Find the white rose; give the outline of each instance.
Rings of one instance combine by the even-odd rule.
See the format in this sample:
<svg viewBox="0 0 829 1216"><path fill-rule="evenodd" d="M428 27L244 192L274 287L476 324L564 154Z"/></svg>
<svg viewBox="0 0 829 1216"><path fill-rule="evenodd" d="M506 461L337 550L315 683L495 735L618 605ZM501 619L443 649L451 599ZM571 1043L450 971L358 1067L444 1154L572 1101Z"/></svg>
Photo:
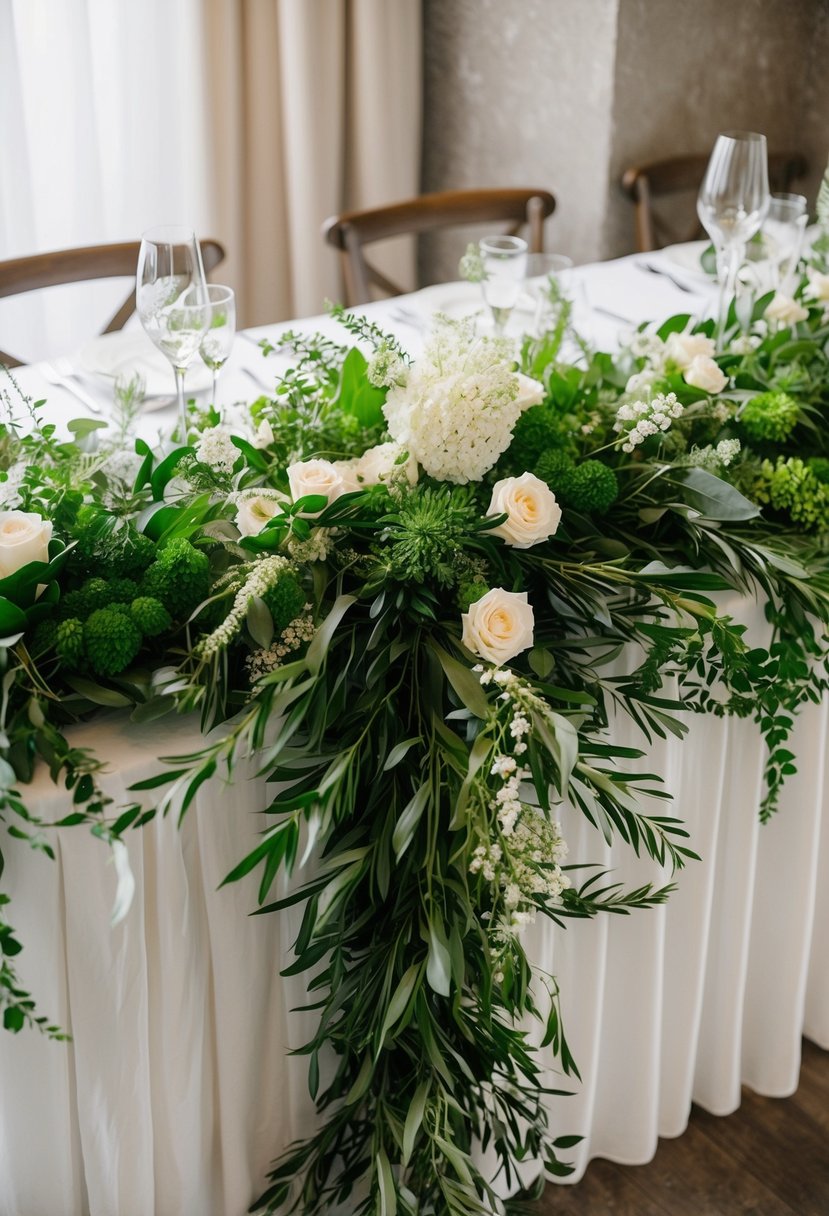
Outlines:
<svg viewBox="0 0 829 1216"><path fill-rule="evenodd" d="M260 495L254 495L239 501L236 518L236 524L241 536L249 536L256 535L262 530L266 523L276 515L280 506L279 502L271 497Z"/></svg>
<svg viewBox="0 0 829 1216"><path fill-rule="evenodd" d="M526 592L517 593L494 587L471 605L467 613L462 614L463 631L462 638L463 644L476 655L501 666L522 651L532 646L534 637L534 615Z"/></svg>
<svg viewBox="0 0 829 1216"><path fill-rule="evenodd" d="M347 462L334 463L321 459L296 462L287 468L287 472L291 496L294 502L307 495L322 495L329 504L343 494L357 488L353 472ZM319 514L313 511L312 515Z"/></svg>
<svg viewBox="0 0 829 1216"><path fill-rule="evenodd" d="M713 358L703 355L698 355L693 358L682 375L686 383L709 393L719 393L727 385L728 379Z"/></svg>
<svg viewBox="0 0 829 1216"><path fill-rule="evenodd" d="M492 534L501 537L511 546L522 549L528 548L554 535L559 525L562 512L555 496L546 483L531 473L525 472L519 477L512 477L500 480L494 486L487 514L492 515L508 514L507 521L490 530Z"/></svg>
<svg viewBox="0 0 829 1216"><path fill-rule="evenodd" d="M49 562L48 547L52 537L53 525L36 513L30 513L14 510L0 511L0 578L8 577L27 564L35 561Z"/></svg>
<svg viewBox="0 0 829 1216"><path fill-rule="evenodd" d="M669 335L665 344L665 356L667 360L675 364L681 369L689 367L694 360L700 356L710 358L715 354L715 344L713 340L701 334L679 333L674 332Z"/></svg>
<svg viewBox="0 0 829 1216"><path fill-rule="evenodd" d="M531 407L539 404L544 400L545 392L544 385L522 373L517 373L518 385L518 392L516 403L522 412Z"/></svg>
<svg viewBox="0 0 829 1216"><path fill-rule="evenodd" d="M254 439L254 447L258 449L263 449L268 447L274 443L274 436L272 428L269 422L264 418L259 424Z"/></svg>
<svg viewBox="0 0 829 1216"><path fill-rule="evenodd" d="M771 321L776 321L780 327L787 327L808 318L808 310L793 299L777 291L764 311L764 317Z"/></svg>
<svg viewBox="0 0 829 1216"><path fill-rule="evenodd" d="M809 281L805 294L812 299L823 302L829 302L829 274L823 273L810 266L807 270L807 274Z"/></svg>
<svg viewBox="0 0 829 1216"><path fill-rule="evenodd" d="M361 486L372 486L389 481L392 476L404 476L410 485L415 485L418 480L418 468L416 460L408 453L406 460L398 464L398 460L406 448L393 442L388 442L371 447L357 460L354 470L357 480Z"/></svg>

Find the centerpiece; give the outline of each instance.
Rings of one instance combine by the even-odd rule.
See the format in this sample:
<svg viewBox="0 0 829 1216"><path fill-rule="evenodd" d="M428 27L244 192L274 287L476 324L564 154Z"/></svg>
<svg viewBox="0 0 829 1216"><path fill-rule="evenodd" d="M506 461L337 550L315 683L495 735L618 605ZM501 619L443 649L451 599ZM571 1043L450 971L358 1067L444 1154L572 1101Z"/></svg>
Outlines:
<svg viewBox="0 0 829 1216"><path fill-rule="evenodd" d="M541 1066L526 1024L537 1017L566 1077L578 1071L568 1048L555 981L532 974L521 931L539 914L556 922L648 908L668 898L671 883L624 889L587 857L568 857L568 829L576 816L674 871L696 857L660 779L642 761L652 736L683 735L687 711L753 715L769 746L765 818L796 759L786 745L797 706L825 693L829 458L820 421L829 402L823 272L814 267L787 311L776 297L757 301L749 334L734 333L717 356L712 327L680 316L641 334L616 358L589 350L577 365L560 361L563 327L523 342L518 359L502 339L477 336L472 323L440 320L416 364L394 339L359 317L335 310L357 344L341 346L311 334L284 336L295 366L232 425L210 410L190 414L187 431L164 449L124 442L130 424L76 423L67 442L7 378L0 446L1 814L8 831L49 853L49 825L38 821L21 791L39 762L65 783L72 806L59 825L85 824L115 850L127 894L124 836L158 813L186 814L201 784L251 758L272 784L261 842L227 877L259 872L261 913L304 908L288 974L304 974L320 1015L317 1035L305 1046L320 1128L277 1160L257 1211L478 1214L504 1210L503 1193L538 1194L542 1170L562 1176L575 1136L550 1138ZM71 723L106 708L129 709L137 722L172 712L198 713L209 740L136 786L132 804L114 807L101 788L102 759L72 744ZM8 1031L33 1024L59 1037L14 970L19 944L0 895L0 1004ZM717 606L727 589L760 594L768 601L769 638L761 645ZM608 725L624 712L642 729L641 751L615 744ZM496 1189L479 1151L493 1152L501 1175ZM540 1181L522 1191L520 1164L534 1165ZM293 875L289 894L272 896L280 870Z"/></svg>

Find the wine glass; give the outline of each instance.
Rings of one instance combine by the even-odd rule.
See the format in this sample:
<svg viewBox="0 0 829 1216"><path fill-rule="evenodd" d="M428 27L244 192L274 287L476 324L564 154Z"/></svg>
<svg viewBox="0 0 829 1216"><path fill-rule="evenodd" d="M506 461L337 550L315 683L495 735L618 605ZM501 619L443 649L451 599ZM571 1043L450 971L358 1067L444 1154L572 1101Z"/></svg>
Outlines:
<svg viewBox="0 0 829 1216"><path fill-rule="evenodd" d="M235 294L231 287L215 284L207 284L206 291L210 318L209 327L202 337L199 350L203 361L212 373L212 405L216 406L216 389L218 374L230 355L235 337L236 323ZM195 288L196 293L202 289Z"/></svg>
<svg viewBox="0 0 829 1216"><path fill-rule="evenodd" d="M569 298L560 276L573 268L573 260L566 255L551 253L533 253L528 255L526 265L525 291L533 302L534 310L533 335L540 336L546 331L556 327L562 310L562 300Z"/></svg>
<svg viewBox="0 0 829 1216"><path fill-rule="evenodd" d="M201 341L210 324L210 314L200 248L192 230L177 226L166 226L150 230L143 234L138 258L136 300L139 317L146 332L156 346L168 359L174 368L182 441L187 442L187 421L184 393L184 380L186 369L198 353Z"/></svg>
<svg viewBox="0 0 829 1216"><path fill-rule="evenodd" d="M498 335L503 335L509 317L518 300L525 279L527 258L527 242L520 238L512 236L495 236L480 240L479 245L483 271L482 288L484 299L492 314L495 330Z"/></svg>
<svg viewBox="0 0 829 1216"><path fill-rule="evenodd" d="M770 255L773 266L773 287L789 292L799 260L808 219L806 197L800 194L782 193L772 195L763 227L763 234L770 244Z"/></svg>
<svg viewBox="0 0 829 1216"><path fill-rule="evenodd" d="M718 305L717 348L722 349L728 307L734 296L738 272L745 255L746 242L759 231L769 206L769 195L766 140L764 135L752 132L731 131L718 135L697 200L698 216L715 247L720 288Z"/></svg>

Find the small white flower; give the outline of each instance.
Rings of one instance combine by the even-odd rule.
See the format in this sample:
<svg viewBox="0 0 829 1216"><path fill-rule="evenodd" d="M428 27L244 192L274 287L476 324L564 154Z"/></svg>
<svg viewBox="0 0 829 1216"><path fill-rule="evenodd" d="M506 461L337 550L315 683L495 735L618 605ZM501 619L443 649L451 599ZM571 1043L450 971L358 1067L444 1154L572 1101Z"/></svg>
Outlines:
<svg viewBox="0 0 829 1216"><path fill-rule="evenodd" d="M510 592L500 588L493 588L478 600L471 604L467 613L462 614L463 632L463 644L474 653L494 663L503 664L522 651L532 646L534 634L534 614L526 592Z"/></svg>
<svg viewBox="0 0 829 1216"><path fill-rule="evenodd" d="M766 308L763 315L768 321L777 323L778 327L788 327L808 318L808 310L792 298L777 291Z"/></svg>
<svg viewBox="0 0 829 1216"><path fill-rule="evenodd" d="M201 435L195 451L197 460L220 472L230 472L239 457L240 453L232 442L231 433L226 427L220 425L206 430Z"/></svg>
<svg viewBox="0 0 829 1216"><path fill-rule="evenodd" d="M714 359L704 355L697 355L688 364L683 374L685 382L706 392L715 394L721 392L728 382L728 378L722 371Z"/></svg>
<svg viewBox="0 0 829 1216"><path fill-rule="evenodd" d="M820 271L813 267L808 267L806 273L809 280L804 294L809 298L825 303L829 303L829 274Z"/></svg>
<svg viewBox="0 0 829 1216"><path fill-rule="evenodd" d="M263 419L259 424L254 439L254 447L258 449L263 449L271 446L274 442L274 434L271 426L267 419Z"/></svg>
<svg viewBox="0 0 829 1216"><path fill-rule="evenodd" d="M653 371L644 370L630 376L625 387L625 392L637 396L649 392L652 387L654 376Z"/></svg>
<svg viewBox="0 0 829 1216"><path fill-rule="evenodd" d="M491 515L507 514L507 518L503 523L491 529L491 533L504 539L508 545L522 550L531 547L553 536L558 528L562 513L554 494L544 482L532 473L526 472L520 476L502 479L495 483L487 513Z"/></svg>
<svg viewBox="0 0 829 1216"><path fill-rule="evenodd" d="M760 336L756 334L742 334L731 341L729 345L729 353L733 354L742 355L749 354L759 347L762 340Z"/></svg>

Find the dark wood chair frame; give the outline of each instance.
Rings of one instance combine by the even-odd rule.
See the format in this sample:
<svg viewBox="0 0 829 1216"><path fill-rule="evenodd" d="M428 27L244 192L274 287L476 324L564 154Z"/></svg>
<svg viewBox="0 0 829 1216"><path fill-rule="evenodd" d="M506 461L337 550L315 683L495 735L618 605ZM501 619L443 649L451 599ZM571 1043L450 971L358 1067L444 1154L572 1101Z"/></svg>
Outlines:
<svg viewBox="0 0 829 1216"><path fill-rule="evenodd" d="M708 156L703 154L673 158L632 167L625 171L620 181L621 189L635 204L635 215L637 250L641 252L649 252L683 237L669 237L666 241L652 212L652 200L672 194L697 190L702 182L708 162ZM808 171L808 162L801 153L773 153L768 156L770 189L774 192L788 192L795 180L804 176ZM691 240L704 235L701 225L697 225L684 239Z"/></svg>
<svg viewBox="0 0 829 1216"><path fill-rule="evenodd" d="M525 224L528 228L528 244L532 252L543 252L543 222L555 211L556 199L548 191L526 188L458 190L427 194L408 200L372 209L348 212L327 219L322 228L324 240L340 252L345 286L346 305L350 307L371 301L371 284L390 296L403 294L405 289L392 282L365 258L362 247L374 242L405 234L417 234L441 227L483 223L505 222L510 224L509 232L515 236Z"/></svg>
<svg viewBox="0 0 829 1216"><path fill-rule="evenodd" d="M110 278L135 277L141 242L136 241L99 246L70 249L19 258L0 262L0 299L54 286ZM209 274L225 258L225 249L218 241L211 239L200 240L205 273ZM101 333L108 333L121 329L135 309L135 293L134 289ZM10 367L20 366L20 361L0 351L0 361Z"/></svg>

